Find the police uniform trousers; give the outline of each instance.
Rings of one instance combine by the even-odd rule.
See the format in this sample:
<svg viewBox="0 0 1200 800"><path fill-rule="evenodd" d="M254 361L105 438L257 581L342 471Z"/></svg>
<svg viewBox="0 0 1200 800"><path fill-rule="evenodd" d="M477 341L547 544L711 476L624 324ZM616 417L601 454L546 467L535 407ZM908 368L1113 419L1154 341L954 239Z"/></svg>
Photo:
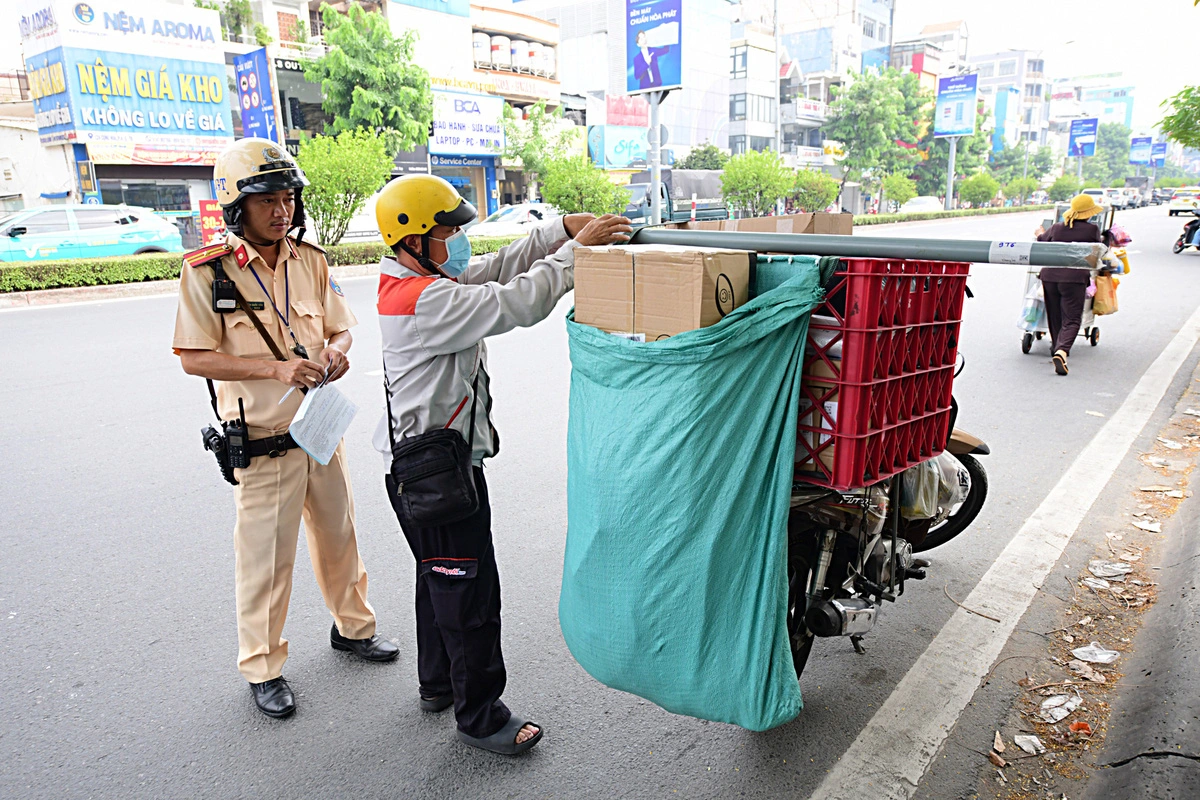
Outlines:
<svg viewBox="0 0 1200 800"><path fill-rule="evenodd" d="M477 466L473 470L480 506L474 515L452 524L430 527L401 527L417 562L415 603L420 694L426 698L452 694L458 728L471 737L487 737L505 726L512 714L500 699L507 681L501 648L500 586L491 533L491 514L487 487L482 468ZM395 508L395 485L390 475L385 477L388 494Z"/></svg>
<svg viewBox="0 0 1200 800"><path fill-rule="evenodd" d="M308 547L317 583L342 635L352 639L370 638L375 632L375 614L367 599L367 574L359 555L355 530L353 501L343 442L325 467L296 447L279 457L260 456L253 459L249 468L235 471L240 484L234 487L237 515L234 537L236 564L236 598L239 650L238 667L248 682L257 683L279 677L288 652L288 641L281 638L289 603L300 521L305 523Z"/></svg>

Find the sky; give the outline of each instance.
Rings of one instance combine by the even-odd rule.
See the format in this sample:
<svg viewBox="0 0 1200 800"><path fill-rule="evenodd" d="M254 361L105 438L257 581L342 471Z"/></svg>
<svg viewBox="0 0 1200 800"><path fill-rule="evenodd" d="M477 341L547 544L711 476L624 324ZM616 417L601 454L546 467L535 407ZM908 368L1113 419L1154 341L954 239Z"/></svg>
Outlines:
<svg viewBox="0 0 1200 800"><path fill-rule="evenodd" d="M1135 133L1148 133L1162 116L1161 102L1186 86L1200 83L1200 48L1196 48L1200 30L1200 8L1193 8L1193 0L1136 0L1127 3L1116 0L1001 0L997 3L980 0L895 0L895 40L916 36L924 25L961 19L967 22L969 35L968 56L1002 52L1009 49L1044 50L1045 73L1050 79L1120 71L1136 89L1133 113Z"/></svg>

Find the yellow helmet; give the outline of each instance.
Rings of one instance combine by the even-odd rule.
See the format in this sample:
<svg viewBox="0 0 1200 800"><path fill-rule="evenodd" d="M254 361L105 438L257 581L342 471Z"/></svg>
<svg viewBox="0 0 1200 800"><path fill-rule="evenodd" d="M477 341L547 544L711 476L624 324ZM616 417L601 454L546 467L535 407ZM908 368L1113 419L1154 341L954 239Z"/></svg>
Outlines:
<svg viewBox="0 0 1200 800"><path fill-rule="evenodd" d="M461 197L453 186L443 178L426 174L411 174L394 179L383 188L376 202L376 217L379 229L386 244L394 248L406 235L428 235L435 225L457 227L467 224L478 216L473 205Z"/></svg>
<svg viewBox="0 0 1200 800"><path fill-rule="evenodd" d="M236 141L219 154L214 165L214 182L218 201L223 208L228 208L239 202L245 194L274 192L289 189L301 189L309 184L303 172L289 153L275 142L260 138L245 138Z"/></svg>

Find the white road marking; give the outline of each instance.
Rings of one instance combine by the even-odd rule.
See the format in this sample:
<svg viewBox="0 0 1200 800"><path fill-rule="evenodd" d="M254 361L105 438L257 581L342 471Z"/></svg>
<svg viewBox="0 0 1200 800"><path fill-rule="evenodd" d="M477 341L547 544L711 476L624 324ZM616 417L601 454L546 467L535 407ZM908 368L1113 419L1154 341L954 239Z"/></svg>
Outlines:
<svg viewBox="0 0 1200 800"><path fill-rule="evenodd" d="M822 800L860 800L866 796L880 800L906 800L912 796L928 767L1078 527L1159 404L1177 372L1200 338L1200 311L1199 307L1147 370L1116 413L1101 428L962 603L1004 621L998 624L958 608L812 795Z"/></svg>

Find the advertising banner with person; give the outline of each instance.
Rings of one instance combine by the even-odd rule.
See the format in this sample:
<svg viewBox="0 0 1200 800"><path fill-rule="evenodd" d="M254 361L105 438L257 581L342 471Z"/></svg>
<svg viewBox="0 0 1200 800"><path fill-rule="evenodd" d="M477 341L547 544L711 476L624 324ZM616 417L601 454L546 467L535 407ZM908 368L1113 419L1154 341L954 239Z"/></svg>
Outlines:
<svg viewBox="0 0 1200 800"><path fill-rule="evenodd" d="M1151 161L1152 137L1134 137L1131 142L1129 163L1135 165L1149 165Z"/></svg>
<svg viewBox="0 0 1200 800"><path fill-rule="evenodd" d="M626 0L627 31L626 37L627 94L678 88L682 86L681 19L682 0Z"/></svg>
<svg viewBox="0 0 1200 800"><path fill-rule="evenodd" d="M934 124L934 137L946 137L971 136L975 133L977 95L977 75L971 74L938 79Z"/></svg>
<svg viewBox="0 0 1200 800"><path fill-rule="evenodd" d="M1155 167L1161 167L1165 166L1165 161L1167 153L1167 143L1152 143L1151 153L1152 165Z"/></svg>
<svg viewBox="0 0 1200 800"><path fill-rule="evenodd" d="M1068 155L1073 157L1078 156L1095 156L1098 128L1098 118L1086 118L1071 120L1069 132Z"/></svg>
<svg viewBox="0 0 1200 800"><path fill-rule="evenodd" d="M74 142L87 145L93 164L210 164L233 137L219 15L212 10L174 6L163 7L140 0L97 0L92 3L44 0L18 20L39 137L43 144Z"/></svg>
<svg viewBox="0 0 1200 800"><path fill-rule="evenodd" d="M276 123L275 98L276 94L273 88L272 77L265 48L242 55L235 56L233 60L244 137L258 137L282 143Z"/></svg>

